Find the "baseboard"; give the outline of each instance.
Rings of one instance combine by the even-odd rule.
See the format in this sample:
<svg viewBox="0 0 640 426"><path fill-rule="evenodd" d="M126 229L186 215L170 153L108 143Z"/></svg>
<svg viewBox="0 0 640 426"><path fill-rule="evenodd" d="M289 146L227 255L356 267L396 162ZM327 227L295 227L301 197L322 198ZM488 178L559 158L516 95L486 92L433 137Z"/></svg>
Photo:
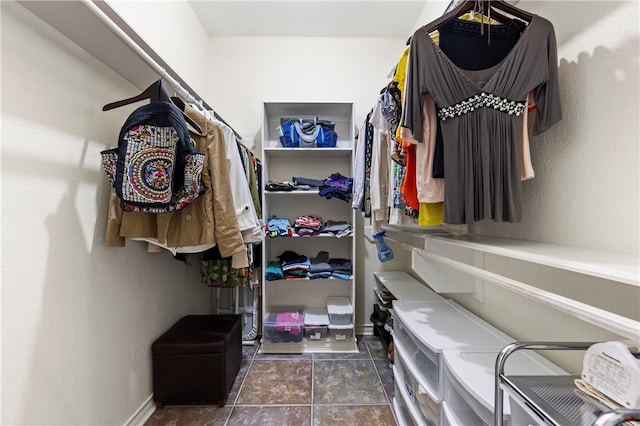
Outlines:
<svg viewBox="0 0 640 426"><path fill-rule="evenodd" d="M365 324L367 325L361 324L357 324L355 327L355 334L358 335L373 335L374 331L373 324Z"/></svg>
<svg viewBox="0 0 640 426"><path fill-rule="evenodd" d="M153 394L146 399L143 403L129 419L125 422L123 426L138 426L143 425L149 419L156 409L155 403L153 400Z"/></svg>

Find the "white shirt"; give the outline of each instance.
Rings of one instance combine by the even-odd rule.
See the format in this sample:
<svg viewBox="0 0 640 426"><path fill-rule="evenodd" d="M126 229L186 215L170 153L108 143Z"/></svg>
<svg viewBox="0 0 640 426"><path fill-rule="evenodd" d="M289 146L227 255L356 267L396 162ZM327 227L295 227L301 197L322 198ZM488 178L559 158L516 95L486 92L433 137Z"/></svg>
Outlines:
<svg viewBox="0 0 640 426"><path fill-rule="evenodd" d="M262 228L254 206L248 181L240 155L238 151L237 141L233 130L223 122L216 120L211 121L220 127L224 136L226 152L226 156L229 167L232 194L239 227L243 236L245 243L254 243L262 241L263 237Z"/></svg>

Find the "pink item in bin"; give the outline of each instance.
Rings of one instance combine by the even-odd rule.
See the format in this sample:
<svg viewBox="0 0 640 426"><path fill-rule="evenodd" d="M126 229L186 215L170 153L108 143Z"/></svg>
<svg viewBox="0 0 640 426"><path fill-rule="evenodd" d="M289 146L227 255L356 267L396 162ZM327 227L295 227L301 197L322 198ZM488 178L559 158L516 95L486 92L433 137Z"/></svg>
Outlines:
<svg viewBox="0 0 640 426"><path fill-rule="evenodd" d="M303 324L302 317L303 313L295 311L288 311L286 312L282 312L277 314L276 319L276 329L277 331L290 333L296 335L301 333Z"/></svg>

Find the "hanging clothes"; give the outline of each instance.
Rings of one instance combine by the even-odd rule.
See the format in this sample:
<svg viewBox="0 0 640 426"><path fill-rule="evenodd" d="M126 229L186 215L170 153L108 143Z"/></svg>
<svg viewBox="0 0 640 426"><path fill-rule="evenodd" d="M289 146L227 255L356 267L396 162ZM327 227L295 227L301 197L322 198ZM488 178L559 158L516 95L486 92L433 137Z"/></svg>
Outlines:
<svg viewBox="0 0 640 426"><path fill-rule="evenodd" d="M364 193L365 169L365 146L366 142L365 133L366 125L364 122L359 131L356 137L356 143L354 161L353 184L352 188L353 192L352 208L359 211L363 201Z"/></svg>
<svg viewBox="0 0 640 426"><path fill-rule="evenodd" d="M225 153L226 148L221 128L210 121L199 111L187 104L184 110L185 114L198 125L201 131L188 124L190 136L197 150L205 153L206 157L202 175L202 182L206 192L184 209L170 213L156 214L136 212L124 212L120 209L118 199L112 191L110 200L106 236L107 246L125 246L125 238L142 240L155 244L176 253L199 253L217 245L223 257L232 256L234 268L248 267L248 259L234 206L228 165Z"/></svg>
<svg viewBox="0 0 640 426"><path fill-rule="evenodd" d="M391 161L391 151L392 149L390 137L390 124L383 114L383 104L384 93L382 93L373 109L371 117L371 124L373 127L372 150L372 155L370 177L371 222L373 233L380 232L382 223L388 221L389 217L388 192L389 190L389 164Z"/></svg>
<svg viewBox="0 0 640 426"><path fill-rule="evenodd" d="M402 128L402 134L403 140L414 144L416 152L416 170L415 174L417 197L419 203L418 222L419 226L434 226L441 225L443 221L444 179L440 178L434 178L432 172L436 141L437 116L434 103L429 96L425 96L423 110L423 143L419 143L406 128Z"/></svg>
<svg viewBox="0 0 640 426"><path fill-rule="evenodd" d="M402 126L408 128L418 141L422 141L422 108L425 95L429 94L437 106L444 141L445 185L444 221L453 224L467 224L486 219L497 221L519 222L522 216L520 161L520 144L522 135L522 115L526 110L527 93L533 91L537 112L533 128L534 135L544 132L561 119L561 112L557 74L557 55L554 29L550 21L534 15L515 45L499 63L488 68L468 70L457 65L438 47L422 28L413 34L410 48Z"/></svg>
<svg viewBox="0 0 640 426"><path fill-rule="evenodd" d="M241 286L249 284L255 265L253 260L254 248L253 244L247 244L245 247L247 251L247 256L249 260L249 266L242 268L233 268L232 263L232 257L223 258L216 246L203 253L202 259L200 266L201 282L210 287L218 287L229 288Z"/></svg>
<svg viewBox="0 0 640 426"><path fill-rule="evenodd" d="M232 196L239 227L241 231L244 243L260 243L263 239L263 235L262 226L258 217L249 185L249 180L248 169L243 161L238 147L238 143L234 131L228 125L218 120L210 121L221 128L225 145L225 157L228 163L229 177L231 184Z"/></svg>

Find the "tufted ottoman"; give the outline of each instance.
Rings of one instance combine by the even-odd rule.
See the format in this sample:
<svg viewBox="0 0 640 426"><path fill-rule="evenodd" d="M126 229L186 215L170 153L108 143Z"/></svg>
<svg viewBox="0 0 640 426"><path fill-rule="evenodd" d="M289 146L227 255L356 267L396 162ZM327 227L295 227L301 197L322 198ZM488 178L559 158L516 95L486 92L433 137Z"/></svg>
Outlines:
<svg viewBox="0 0 640 426"><path fill-rule="evenodd" d="M238 372L242 356L242 336L241 315L191 315L183 317L152 344L153 371L153 393L157 408L161 408L166 403L188 404L193 403L209 403L216 402L220 407L224 405Z"/></svg>

